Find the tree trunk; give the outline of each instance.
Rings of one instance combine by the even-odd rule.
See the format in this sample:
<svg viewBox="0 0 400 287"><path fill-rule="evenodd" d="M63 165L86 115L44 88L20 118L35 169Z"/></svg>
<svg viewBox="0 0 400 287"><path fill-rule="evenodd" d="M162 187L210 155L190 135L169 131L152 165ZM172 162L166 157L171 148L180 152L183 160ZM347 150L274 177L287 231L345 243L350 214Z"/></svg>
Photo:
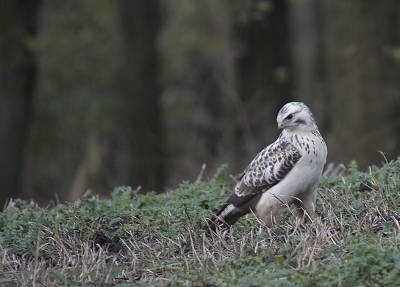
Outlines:
<svg viewBox="0 0 400 287"><path fill-rule="evenodd" d="M4 1L0 1L0 55L1 59L0 70L0 210L6 200L11 197L15 198L20 196L20 190L21 184L20 179L22 167L22 155L27 132L27 127L31 105L36 72L36 68L34 56L27 48L27 40L35 34L38 5L38 1L33 0L29 1L22 1L14 0Z"/></svg>
<svg viewBox="0 0 400 287"><path fill-rule="evenodd" d="M163 156L161 142L160 116L159 97L161 92L158 82L158 61L156 51L156 39L159 28L159 2L155 0L140 1L120 0L119 4L124 50L124 67L122 76L122 95L120 100L121 106L120 120L123 133L126 140L125 145L126 155L124 160L128 171L126 175L128 184L134 187L141 186L143 192L152 191L162 192L163 183Z"/></svg>
<svg viewBox="0 0 400 287"><path fill-rule="evenodd" d="M400 161L400 133L398 132L400 129L400 84L399 80L400 78L400 1L391 1L390 11L388 19L390 27L389 28L389 42L384 52L389 56L389 62L385 77L387 80L389 104L390 109L389 109L388 113L392 119L390 124L393 138L391 142L391 149L395 151L390 156L396 156Z"/></svg>
<svg viewBox="0 0 400 287"><path fill-rule="evenodd" d="M244 107L246 107L249 124L252 130L264 136L252 138L252 133L248 133L242 128L241 134L245 134L244 143L240 146L247 146L247 150L242 152L247 152L250 156L245 160L247 161L259 150L276 138L278 134L275 120L278 109L290 99L291 85L290 72L291 74L290 47L288 39L289 26L287 1L275 0L266 2L262 9L257 6L257 1L241 1L242 5L239 15L239 19L237 28L238 36L242 48L242 52L238 60L238 91Z"/></svg>
<svg viewBox="0 0 400 287"><path fill-rule="evenodd" d="M323 101L320 84L319 70L320 50L319 32L316 0L306 0L304 1L288 1L290 10L289 14L291 47L292 62L293 92L293 99L306 103L312 110L318 124L322 123L323 117Z"/></svg>
<svg viewBox="0 0 400 287"><path fill-rule="evenodd" d="M326 91L330 99L330 105L331 132L328 138L329 157L333 162L347 164L350 160L355 159L363 169L369 164L378 164L385 159L379 154L378 150L392 152L394 147L390 140L393 127L389 125L391 121L387 112L389 108L387 98L387 91L384 85L384 73L387 60L385 53L385 46L387 42L388 21L386 5L389 2L373 1L323 1L321 7L324 30L324 54L325 68L329 83Z"/></svg>

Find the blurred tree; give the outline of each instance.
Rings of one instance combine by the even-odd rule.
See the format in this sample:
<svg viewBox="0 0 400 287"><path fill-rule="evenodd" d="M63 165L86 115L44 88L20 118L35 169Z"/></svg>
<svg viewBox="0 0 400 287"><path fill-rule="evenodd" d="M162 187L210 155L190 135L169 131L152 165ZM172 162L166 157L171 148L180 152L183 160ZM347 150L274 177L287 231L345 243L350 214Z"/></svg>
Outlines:
<svg viewBox="0 0 400 287"><path fill-rule="evenodd" d="M385 53L388 58L388 64L384 78L387 82L388 98L390 108L388 112L392 120L390 124L391 128L391 148L396 152L390 155L390 157L397 156L400 160L400 134L398 131L400 128L400 55L400 1L390 1L388 9L388 22L389 20L388 42L385 48Z"/></svg>
<svg viewBox="0 0 400 287"><path fill-rule="evenodd" d="M39 1L1 0L0 5L0 124L0 207L10 197L19 197L21 188L20 180L22 168L22 153L26 140L26 136L34 87L36 76L36 66L34 56L29 49L29 43L31 39L36 31L38 10L38 5Z"/></svg>
<svg viewBox="0 0 400 287"><path fill-rule="evenodd" d="M119 29L117 8L113 1L75 0L71 1L55 0L43 0L40 11L38 35L32 43L37 56L39 69L37 87L33 104L33 114L25 156L24 181L24 194L26 198L32 198L45 204L57 194L60 201L68 200L73 201L80 197L90 188L97 193L104 193L123 182L116 167L120 158L117 153L119 145L118 133L114 131L115 123L112 118L116 114L114 100L117 94L118 74L121 64L121 39Z"/></svg>
<svg viewBox="0 0 400 287"><path fill-rule="evenodd" d="M163 58L163 83L166 88L162 96L166 122L171 167L168 171L169 184L175 184L183 178L195 179L202 163L207 163L207 171L212 173L219 164L228 162L232 171L238 173L258 151L278 135L275 120L277 110L290 96L290 53L288 42L288 22L286 1L246 0L236 1L234 6L231 1L184 1L171 0L162 2L166 8L165 24L162 29L160 45Z"/></svg>
<svg viewBox="0 0 400 287"><path fill-rule="evenodd" d="M158 43L162 62L161 78L164 89L161 99L163 111L163 126L166 131L166 150L168 165L166 170L167 186L175 186L185 179L195 180L203 163L207 163L207 170L212 173L222 163L226 162L226 157L231 151L232 141L229 145L225 140L230 140L227 130L236 127L236 115L232 114L233 109L232 100L226 92L235 90L234 60L237 52L232 48L233 12L231 1L225 0L221 1L207 0L202 1L192 0L183 1L177 0L162 0L163 23Z"/></svg>
<svg viewBox="0 0 400 287"><path fill-rule="evenodd" d="M161 91L159 80L159 67L156 49L156 39L159 30L160 16L160 5L158 0L137 1L123 0L118 1L121 27L123 38L123 56L124 64L121 79L122 94L120 98L120 119L119 124L124 134L125 141L124 148L125 153L123 170L128 171L125 175L128 185L141 186L143 192L152 191L161 192L164 184L163 171L164 160L160 124L160 103L159 99Z"/></svg>
<svg viewBox="0 0 400 287"><path fill-rule="evenodd" d="M393 120L389 112L391 108L385 78L386 71L389 59L385 51L389 42L388 33L390 29L389 16L391 1L322 1L320 8L322 13L321 19L324 30L323 36L324 44L324 62L328 83L327 90L331 120L331 131L327 138L329 149L329 158L336 162L348 163L350 159L356 159L362 167L372 164L378 164L385 159L377 151L381 150L393 155L398 148L392 133L400 127L399 123Z"/></svg>
<svg viewBox="0 0 400 287"><path fill-rule="evenodd" d="M303 1L288 1L289 11L289 23L290 29L289 33L291 52L293 85L291 90L292 100L297 101L301 101L307 104L313 112L313 114L323 136L328 136L329 120L326 111L330 109L327 105L327 94L324 89L327 80L325 75L322 43L321 39L324 32L321 28L321 17L318 4L322 1L314 0L305 0Z"/></svg>
<svg viewBox="0 0 400 287"><path fill-rule="evenodd" d="M323 91L323 78L321 75L321 58L322 54L321 47L319 15L318 14L317 0L306 0L304 1L288 1L289 9L289 17L290 29L289 34L291 50L293 87L292 96L294 100L305 102L312 110L315 118L320 127L324 130L323 126L325 118L324 113L324 107L325 99Z"/></svg>
<svg viewBox="0 0 400 287"><path fill-rule="evenodd" d="M243 127L241 132L245 139L240 141L241 145L247 147L247 156L243 159L247 162L257 152L276 138L278 134L276 123L276 115L281 106L291 99L292 78L289 35L289 9L287 1L275 0L257 0L253 1L243 0L238 2L236 30L241 52L237 60L238 92L247 111L249 124L253 132L249 134ZM254 137L253 133L259 135ZM242 167L247 163L243 162Z"/></svg>
<svg viewBox="0 0 400 287"><path fill-rule="evenodd" d="M303 1L288 1L289 11L289 17L290 29L289 33L291 48L291 53L293 64L293 94L294 98L298 98L305 102L311 103L315 96L315 92L317 77L317 71L319 47L318 28L316 5L316 0L307 0Z"/></svg>

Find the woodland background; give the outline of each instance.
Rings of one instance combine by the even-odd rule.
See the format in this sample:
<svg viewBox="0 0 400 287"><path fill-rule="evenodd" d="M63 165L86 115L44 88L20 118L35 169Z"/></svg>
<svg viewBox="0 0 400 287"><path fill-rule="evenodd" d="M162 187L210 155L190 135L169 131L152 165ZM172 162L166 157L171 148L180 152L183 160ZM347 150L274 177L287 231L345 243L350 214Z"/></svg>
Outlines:
<svg viewBox="0 0 400 287"><path fill-rule="evenodd" d="M368 165L379 165L386 159L377 151L383 151L388 160L395 159L400 153L400 1L394 0L200 0L151 0L141 1L119 0L0 0L0 205L10 197L32 199L40 203L74 201L89 189L106 196L115 186L128 185L145 192L153 190L159 192L176 187L184 180L195 181L204 162L210 177L222 163L229 163L228 173L239 174L255 154L278 136L275 118L280 107L288 101L304 101L312 110L329 149L328 162L348 164L353 158L364 171Z"/></svg>

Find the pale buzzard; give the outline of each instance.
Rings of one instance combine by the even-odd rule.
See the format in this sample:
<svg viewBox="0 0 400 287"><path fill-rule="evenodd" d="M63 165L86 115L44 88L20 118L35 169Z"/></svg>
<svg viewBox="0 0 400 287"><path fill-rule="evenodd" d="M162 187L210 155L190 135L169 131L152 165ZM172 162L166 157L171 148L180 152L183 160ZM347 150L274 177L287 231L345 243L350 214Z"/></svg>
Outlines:
<svg viewBox="0 0 400 287"><path fill-rule="evenodd" d="M317 190L327 155L327 148L323 138L319 133L317 125L311 112L305 104L300 102L291 102L283 106L277 116L278 129L282 131L277 140L265 148L256 156L245 170L243 175L225 204L219 211L214 218L208 221L206 227L215 230L217 226L229 226L236 222L240 217L253 210L260 219L270 226L282 216L284 206L295 204L298 216L302 217L306 214L311 217L315 210Z"/></svg>

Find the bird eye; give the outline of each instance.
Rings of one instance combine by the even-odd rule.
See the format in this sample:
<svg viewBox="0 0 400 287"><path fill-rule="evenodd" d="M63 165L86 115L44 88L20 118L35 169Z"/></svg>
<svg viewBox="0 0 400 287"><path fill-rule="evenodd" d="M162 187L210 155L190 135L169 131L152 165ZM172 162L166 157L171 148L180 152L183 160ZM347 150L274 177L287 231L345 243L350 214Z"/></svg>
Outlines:
<svg viewBox="0 0 400 287"><path fill-rule="evenodd" d="M289 120L293 118L293 116L294 115L290 114L286 117L286 119L290 119Z"/></svg>

